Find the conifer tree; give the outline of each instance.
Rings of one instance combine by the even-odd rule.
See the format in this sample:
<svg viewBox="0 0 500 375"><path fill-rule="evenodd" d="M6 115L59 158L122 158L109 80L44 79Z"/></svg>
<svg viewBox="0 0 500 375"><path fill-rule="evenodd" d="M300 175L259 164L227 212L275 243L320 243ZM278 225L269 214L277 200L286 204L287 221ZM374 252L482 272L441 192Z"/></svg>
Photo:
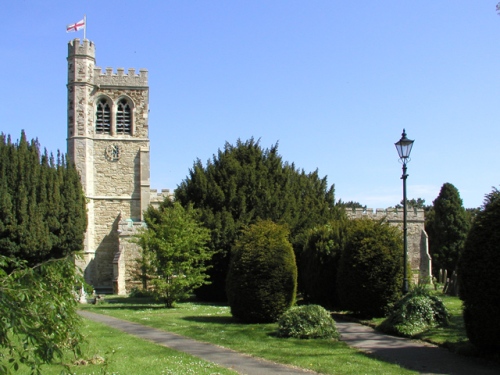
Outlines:
<svg viewBox="0 0 500 375"><path fill-rule="evenodd" d="M500 272L500 191L495 187L486 197L483 206L472 225L465 244L463 253L459 262L460 297L463 301L463 315L466 332L470 342L482 349L496 354L500 353L500 316L498 312L500 308L500 290L497 283Z"/></svg>
<svg viewBox="0 0 500 375"><path fill-rule="evenodd" d="M291 235L291 242L298 253L303 247L306 230L318 224L325 224L329 219L339 215L339 210L334 201L334 187L328 186L326 178L320 178L317 171L310 173L297 169L294 164L284 162L278 152L278 144L264 150L257 141L252 138L245 142L238 140L235 146L226 142L224 149L219 151L205 166L197 159L187 177L176 190L175 197L184 206L191 203L202 212L202 220L212 234L210 246L217 253L212 260L213 267L209 271L212 284L204 286L197 291L198 296L206 299L225 300L225 281L228 268L231 248L241 229L254 223L259 219L268 220L281 224L287 224Z"/></svg>
<svg viewBox="0 0 500 375"><path fill-rule="evenodd" d="M461 253L463 249L470 225L458 191L455 186L450 183L444 183L438 196L433 202L434 212L432 219L432 229L429 234L429 246L434 268L438 273L440 269L447 269L449 276L455 270Z"/></svg>
<svg viewBox="0 0 500 375"><path fill-rule="evenodd" d="M0 255L27 261L28 267L52 258L60 258L82 249L84 233L86 228L86 217L85 200L77 171L73 165L65 162L64 158L58 155L58 163L46 151L41 156L39 144L35 139L28 143L24 130L17 144L12 142L10 136L0 135Z"/></svg>
<svg viewBox="0 0 500 375"><path fill-rule="evenodd" d="M77 350L82 337L78 330L80 319L76 312L77 304L74 298L74 286L82 282L70 255L82 249L86 220L85 202L79 178L74 166L64 162L62 157L57 164L46 151L41 156L38 141L28 142L23 131L18 142L13 144L10 137L0 133L0 318L0 354L0 373L9 373L23 363L32 368L33 373L41 373L40 365L62 358L65 349Z"/></svg>

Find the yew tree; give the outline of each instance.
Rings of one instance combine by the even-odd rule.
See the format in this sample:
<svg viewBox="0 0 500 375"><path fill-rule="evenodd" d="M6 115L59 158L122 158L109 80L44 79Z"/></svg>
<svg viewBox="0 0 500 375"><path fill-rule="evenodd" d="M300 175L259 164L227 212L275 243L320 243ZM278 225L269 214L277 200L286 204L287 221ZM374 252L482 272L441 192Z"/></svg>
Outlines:
<svg viewBox="0 0 500 375"><path fill-rule="evenodd" d="M42 154L37 140L28 141L23 131L19 140L14 143L9 136L0 133L0 369L0 373L9 373L24 364L30 367L33 373L41 373L41 365L61 358L67 349L77 351L82 338L79 332L80 319L76 312L75 289L82 285L82 278L75 266L73 255L82 249L86 223L85 198L76 168L59 153L56 158L46 152Z"/></svg>
<svg viewBox="0 0 500 375"><path fill-rule="evenodd" d="M241 229L254 223L259 219L287 225L290 230L290 240L297 254L302 250L306 231L315 225L327 223L330 218L338 216L339 210L334 201L334 186L328 186L326 177L320 178L317 171L309 173L299 169L292 163L284 162L278 151L278 143L264 150L257 141L252 138L244 142L239 139L234 146L228 143L204 165L199 159L195 162L187 177L175 191L175 198L183 205L192 204L201 211L201 219L211 233L210 247L216 254L210 264L214 267L209 272L212 284L201 288L196 292L199 297L210 300L226 300L225 283L231 248Z"/></svg>
<svg viewBox="0 0 500 375"><path fill-rule="evenodd" d="M468 218L457 188L450 183L445 183L441 188L439 195L433 202L433 211L432 220L429 233L429 242L430 252L433 262L433 269L437 272L441 269L446 269L450 275L455 271L460 255L463 250L470 224L470 220Z"/></svg>
<svg viewBox="0 0 500 375"><path fill-rule="evenodd" d="M500 305L500 290L497 285L500 266L500 191L495 188L487 195L483 207L478 213L467 238L462 256L459 262L460 297L463 301L463 316L467 335L471 343L485 350L498 354L500 350L500 317L499 313Z"/></svg>
<svg viewBox="0 0 500 375"><path fill-rule="evenodd" d="M38 142L34 140L28 142L23 131L20 140L14 143L9 136L0 133L0 255L27 261L28 267L53 258L61 258L83 249L83 240L87 223L85 198L78 174L73 164L69 163L62 155L58 154L56 159L45 151L42 155Z"/></svg>

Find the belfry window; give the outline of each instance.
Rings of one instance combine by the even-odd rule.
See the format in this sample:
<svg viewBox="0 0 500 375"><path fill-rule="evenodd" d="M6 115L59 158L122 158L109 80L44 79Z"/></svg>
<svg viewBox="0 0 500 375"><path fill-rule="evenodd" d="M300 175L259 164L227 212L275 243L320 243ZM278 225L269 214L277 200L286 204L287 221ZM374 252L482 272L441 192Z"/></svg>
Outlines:
<svg viewBox="0 0 500 375"><path fill-rule="evenodd" d="M111 111L110 106L105 98L101 98L97 104L96 115L95 130L96 134L110 134L111 130Z"/></svg>
<svg viewBox="0 0 500 375"><path fill-rule="evenodd" d="M118 103L116 115L116 130L117 134L131 134L131 109L129 104L126 99L121 99Z"/></svg>

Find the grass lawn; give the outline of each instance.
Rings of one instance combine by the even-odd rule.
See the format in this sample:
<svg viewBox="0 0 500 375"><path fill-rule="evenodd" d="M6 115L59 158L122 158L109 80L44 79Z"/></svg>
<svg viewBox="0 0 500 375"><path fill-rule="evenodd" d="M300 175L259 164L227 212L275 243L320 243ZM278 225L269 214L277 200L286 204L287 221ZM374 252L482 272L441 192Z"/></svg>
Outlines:
<svg viewBox="0 0 500 375"><path fill-rule="evenodd" d="M370 374L417 374L396 365L377 360L342 343L329 340L315 340L281 339L274 336L276 329L276 324L240 324L233 319L227 306L191 302L179 303L176 308L166 310L163 306L145 298L125 298L113 296L106 299L98 305L82 305L83 309L112 316L176 333L202 341L208 342L267 359L280 363L293 365L326 374L343 374L347 375Z"/></svg>
<svg viewBox="0 0 500 375"><path fill-rule="evenodd" d="M447 348L454 352L464 355L481 357L496 361L500 363L500 356L493 356L489 354L482 353L469 342L465 329L462 312L463 312L462 301L457 297L450 296L443 294L440 290L431 292L443 301L451 315L448 327L439 327L433 328L412 337L425 341ZM370 320L361 320L360 322L375 328L384 321L384 317Z"/></svg>
<svg viewBox="0 0 500 375"><path fill-rule="evenodd" d="M417 338L424 340L459 351L466 351L472 348L466 335L462 312L462 301L457 297L447 296L440 292L435 293L443 301L451 315L449 327L444 327L431 329L421 334L417 335Z"/></svg>
<svg viewBox="0 0 500 375"><path fill-rule="evenodd" d="M233 375L237 373L190 355L172 350L126 334L102 324L83 319L83 328L87 341L83 348L83 355L79 359L67 354L63 362L69 366L70 374L80 375L103 374L139 375L143 374L176 375L200 374L207 375ZM45 375L58 375L66 368L61 365L42 365L41 372ZM21 367L17 374L30 374L29 369Z"/></svg>

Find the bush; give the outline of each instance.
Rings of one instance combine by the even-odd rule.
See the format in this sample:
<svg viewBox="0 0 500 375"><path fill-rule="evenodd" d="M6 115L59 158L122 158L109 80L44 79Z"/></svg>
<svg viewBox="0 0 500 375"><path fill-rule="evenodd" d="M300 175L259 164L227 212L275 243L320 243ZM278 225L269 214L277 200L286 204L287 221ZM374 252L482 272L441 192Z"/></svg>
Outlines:
<svg viewBox="0 0 500 375"><path fill-rule="evenodd" d="M477 215L466 240L465 247L460 261L458 274L459 278L460 294L464 306L463 315L467 336L472 344L487 351L500 352L500 346L500 290L498 286L498 279L500 271L500 192L495 188L486 198L483 208Z"/></svg>
<svg viewBox="0 0 500 375"><path fill-rule="evenodd" d="M304 300L308 303L320 305L327 308L334 308L338 306L338 299L336 287L337 271L344 240L346 227L344 220L337 220L320 227L315 228L309 231L304 249L300 256L299 281L299 289L303 294Z"/></svg>
<svg viewBox="0 0 500 375"><path fill-rule="evenodd" d="M312 339L316 338L329 339L334 339L338 340L340 336L336 328L335 322L327 311L322 307L318 305L305 305L293 307L284 313L278 322L278 331L277 333L279 337L290 337L304 339Z"/></svg>
<svg viewBox="0 0 500 375"><path fill-rule="evenodd" d="M437 297L430 295L429 291L423 286L417 286L399 301L395 305L393 311L388 318L381 323L379 329L385 332L409 337L413 336L433 327L448 325L450 315L442 301Z"/></svg>
<svg viewBox="0 0 500 375"><path fill-rule="evenodd" d="M288 230L284 227L269 221L261 221L247 228L235 243L227 278L227 293L232 315L236 318L247 323L275 322L289 308L294 304L297 286L297 268L295 262L295 258L292 246L288 240Z"/></svg>
<svg viewBox="0 0 500 375"><path fill-rule="evenodd" d="M387 312L390 306L401 298L401 287L403 279L403 256L402 235L398 229L391 226L386 222L366 219L355 219L348 223L346 244L341 256L337 279L337 287L340 303L342 308L365 317L381 317Z"/></svg>
<svg viewBox="0 0 500 375"><path fill-rule="evenodd" d="M129 297L136 298L148 298L153 296L153 293L152 293L146 289L140 288L134 286L130 291L129 296Z"/></svg>

